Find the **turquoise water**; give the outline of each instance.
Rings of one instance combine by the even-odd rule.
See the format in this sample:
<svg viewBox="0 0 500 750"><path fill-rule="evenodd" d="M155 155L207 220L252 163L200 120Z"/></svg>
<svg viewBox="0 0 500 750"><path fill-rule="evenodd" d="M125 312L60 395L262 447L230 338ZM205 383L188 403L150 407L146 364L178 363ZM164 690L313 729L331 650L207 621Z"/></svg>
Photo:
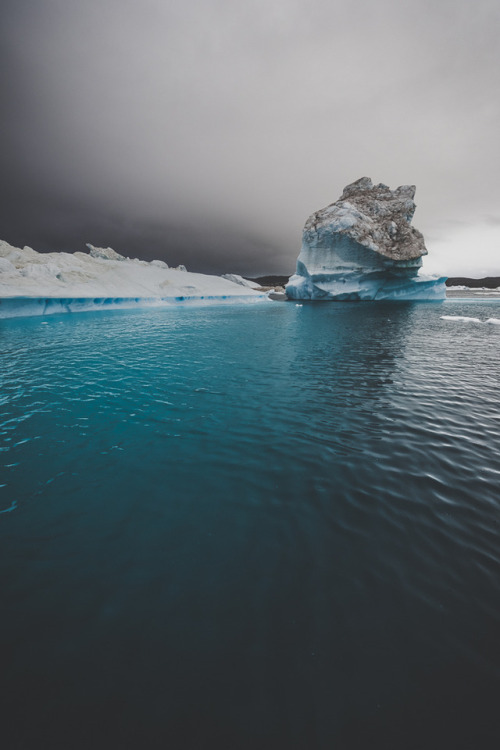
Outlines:
<svg viewBox="0 0 500 750"><path fill-rule="evenodd" d="M440 319L443 314L500 319L500 303L458 300L444 303L317 303L89 313L0 321L1 394L0 421L1 731L4 748L172 747L177 748L388 748L499 747L498 699L500 684L500 458L499 361L500 325Z"/></svg>

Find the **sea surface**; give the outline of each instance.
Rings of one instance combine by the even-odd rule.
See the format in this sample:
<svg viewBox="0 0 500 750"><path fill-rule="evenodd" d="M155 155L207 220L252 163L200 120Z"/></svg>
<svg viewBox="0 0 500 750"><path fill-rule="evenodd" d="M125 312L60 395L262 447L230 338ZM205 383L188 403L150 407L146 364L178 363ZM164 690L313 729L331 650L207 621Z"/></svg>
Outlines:
<svg viewBox="0 0 500 750"><path fill-rule="evenodd" d="M100 748L269 748L337 750L361 748L499 748L500 744L500 329L500 302L458 299L439 303L316 303L85 313L0 321L0 744L2 750Z"/></svg>

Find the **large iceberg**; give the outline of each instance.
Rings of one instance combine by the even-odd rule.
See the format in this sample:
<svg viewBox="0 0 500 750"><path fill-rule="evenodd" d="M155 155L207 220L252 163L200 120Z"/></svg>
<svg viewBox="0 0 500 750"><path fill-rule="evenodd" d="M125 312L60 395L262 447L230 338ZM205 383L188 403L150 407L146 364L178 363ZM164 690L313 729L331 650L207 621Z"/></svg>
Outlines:
<svg viewBox="0 0 500 750"><path fill-rule="evenodd" d="M110 248L98 248L88 244L89 253L39 253L28 247L20 249L0 240L0 318L30 315L42 315L60 312L73 312L101 308L167 306L173 304L199 304L267 301L268 297L265 293L221 277L187 272L183 265L173 269L161 260L147 261L125 258Z"/></svg>
<svg viewBox="0 0 500 750"><path fill-rule="evenodd" d="M440 300L446 297L445 278L420 275L422 256L427 254L423 236L411 223L416 206L414 202L415 186L404 185L393 190L381 183L374 186L370 178L364 177L345 187L340 200L311 215L305 224L301 251L297 261L296 273L290 278L285 290L289 299L337 300Z"/></svg>

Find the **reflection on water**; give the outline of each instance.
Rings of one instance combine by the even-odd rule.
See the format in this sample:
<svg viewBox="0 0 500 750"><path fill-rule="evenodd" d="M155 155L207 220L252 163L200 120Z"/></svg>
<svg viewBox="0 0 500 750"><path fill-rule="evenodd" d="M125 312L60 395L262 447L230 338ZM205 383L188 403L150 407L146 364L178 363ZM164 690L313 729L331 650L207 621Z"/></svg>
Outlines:
<svg viewBox="0 0 500 750"><path fill-rule="evenodd" d="M368 322L366 305L352 304L349 310L349 326L344 326L345 314L343 306L334 308L333 314L321 315L317 305L309 305L299 318L291 345L295 352L290 373L291 380L300 382L307 373L308 397L311 401L311 408L316 412L323 402L328 405L328 412L320 423L322 428L319 434L317 420L312 421L307 436L313 440L323 439L337 445L337 451L360 451L358 418L362 419L363 430L377 429L377 412L384 398L384 386L393 384L392 375L398 359L403 356L406 339L412 336L412 311L416 308L410 304L395 305L388 303L380 303L368 311ZM314 339L311 339L311 326L315 329ZM307 422L303 427L308 430Z"/></svg>
<svg viewBox="0 0 500 750"><path fill-rule="evenodd" d="M263 310L239 308L108 313L1 322L0 511L0 568L6 613L1 623L3 732L9 747L88 747L102 741L111 746L348 748L497 747L500 735L495 711L499 685L499 555L498 496L500 435L498 409L498 327L456 328L441 314L499 317L497 304L454 302L437 304L331 304L277 305Z"/></svg>

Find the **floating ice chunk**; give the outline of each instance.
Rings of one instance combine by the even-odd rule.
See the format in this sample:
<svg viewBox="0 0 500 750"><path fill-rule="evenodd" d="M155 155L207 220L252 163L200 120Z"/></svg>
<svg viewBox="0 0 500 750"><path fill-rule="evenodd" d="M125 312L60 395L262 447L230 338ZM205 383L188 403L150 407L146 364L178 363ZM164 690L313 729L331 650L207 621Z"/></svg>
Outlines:
<svg viewBox="0 0 500 750"><path fill-rule="evenodd" d="M493 325L500 325L500 319L496 318L489 318L482 322L479 318L463 316L448 316L439 316L444 320L457 321L466 322L483 323Z"/></svg>
<svg viewBox="0 0 500 750"><path fill-rule="evenodd" d="M482 321L478 318L463 316L453 316L443 315L445 316L440 316L442 320L469 322L481 323Z"/></svg>
<svg viewBox="0 0 500 750"><path fill-rule="evenodd" d="M287 301L288 298L286 293L284 292L269 291L267 296L270 300L275 301Z"/></svg>

